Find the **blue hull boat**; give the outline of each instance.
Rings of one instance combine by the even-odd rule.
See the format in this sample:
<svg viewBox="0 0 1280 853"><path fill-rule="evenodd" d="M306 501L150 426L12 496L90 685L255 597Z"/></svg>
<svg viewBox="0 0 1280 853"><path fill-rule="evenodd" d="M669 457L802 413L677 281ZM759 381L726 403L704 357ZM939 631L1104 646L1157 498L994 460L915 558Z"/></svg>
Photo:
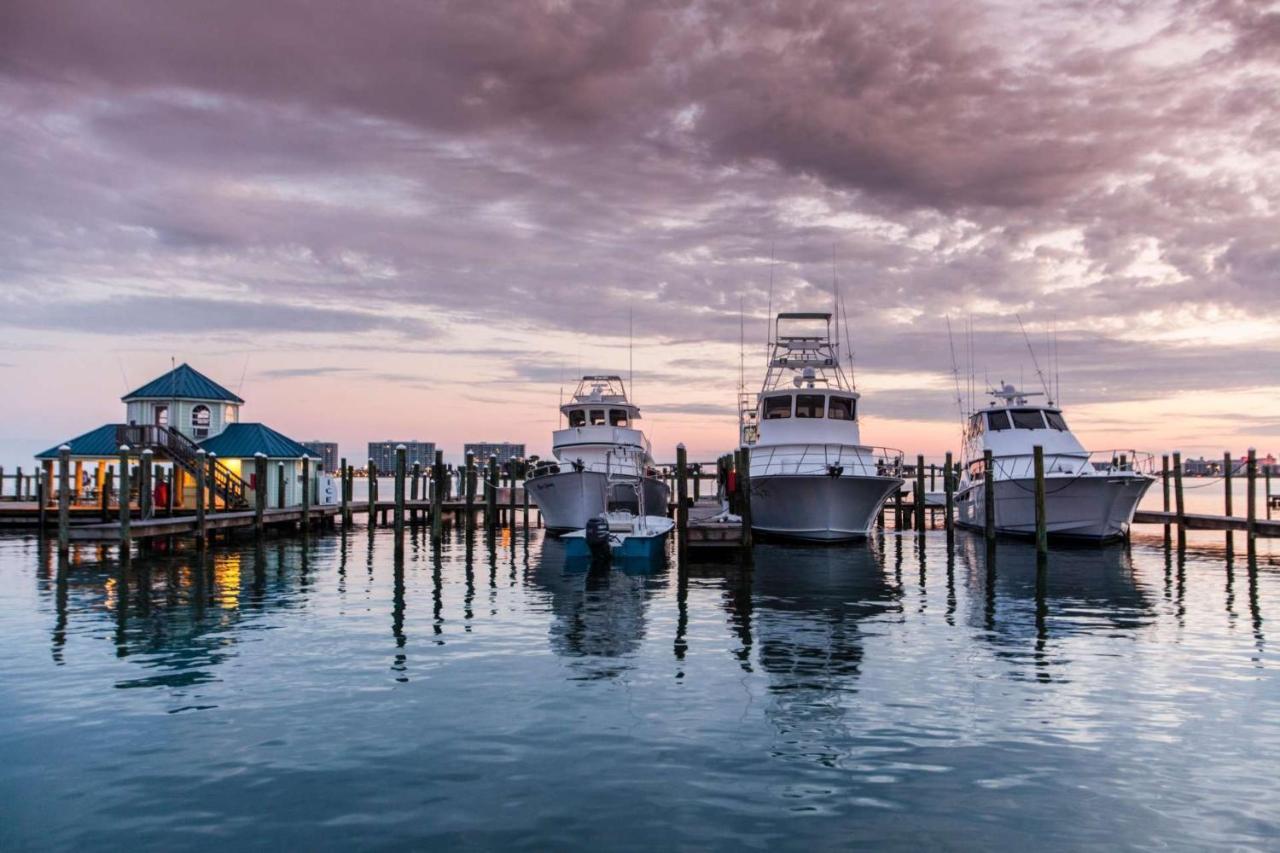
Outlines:
<svg viewBox="0 0 1280 853"><path fill-rule="evenodd" d="M608 523L608 552L613 559L628 562L660 559L665 554L667 538L674 527L674 521L664 516L635 516L625 512L612 512L603 517ZM562 537L568 559L590 559L602 556L599 550L593 550L585 529L571 532Z"/></svg>

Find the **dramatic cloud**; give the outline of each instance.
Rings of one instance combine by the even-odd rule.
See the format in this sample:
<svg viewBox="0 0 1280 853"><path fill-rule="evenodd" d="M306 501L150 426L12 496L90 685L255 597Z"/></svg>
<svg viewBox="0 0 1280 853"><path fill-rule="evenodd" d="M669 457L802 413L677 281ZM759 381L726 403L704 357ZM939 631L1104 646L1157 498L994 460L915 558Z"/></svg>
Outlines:
<svg viewBox="0 0 1280 853"><path fill-rule="evenodd" d="M974 327L977 375L1036 381L1014 314L1020 313L1043 359L1055 330L1065 396L1079 403L1120 403L1276 387L1280 360L1280 214L1279 11L1274 4L1228 0L851 3L834 0L617 2L431 3L248 2L79 4L14 0L0 6L0 186L0 320L16 350L68 346L66 339L117 337L112 348L223 352L270 350L257 374L275 388L289 379L321 379L336 390L403 377L405 390L499 383L522 407L549 406L545 396L585 364L624 365L630 327L651 413L679 423L733 423L738 338L746 325L748 385L758 381L766 309L826 306L838 277L868 414L953 426L954 394L944 314ZM1253 434L1274 433L1278 406Z"/></svg>

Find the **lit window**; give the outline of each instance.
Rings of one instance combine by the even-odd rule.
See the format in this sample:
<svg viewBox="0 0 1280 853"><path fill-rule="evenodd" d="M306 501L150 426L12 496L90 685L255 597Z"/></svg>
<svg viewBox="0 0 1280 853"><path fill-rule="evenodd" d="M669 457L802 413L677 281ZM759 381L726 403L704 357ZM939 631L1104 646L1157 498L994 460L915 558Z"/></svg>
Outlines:
<svg viewBox="0 0 1280 853"><path fill-rule="evenodd" d="M236 423L237 419L237 408L233 405L227 405L225 408L225 418L224 416L225 423Z"/></svg>

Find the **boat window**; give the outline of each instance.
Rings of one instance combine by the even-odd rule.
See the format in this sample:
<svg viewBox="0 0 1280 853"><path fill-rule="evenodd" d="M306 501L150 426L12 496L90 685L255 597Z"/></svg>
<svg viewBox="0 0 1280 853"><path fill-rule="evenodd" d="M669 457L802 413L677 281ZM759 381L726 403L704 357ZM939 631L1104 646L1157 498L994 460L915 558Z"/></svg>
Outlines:
<svg viewBox="0 0 1280 853"><path fill-rule="evenodd" d="M1014 410L1011 412L1015 428L1032 430L1045 428L1043 419L1039 410Z"/></svg>
<svg viewBox="0 0 1280 853"><path fill-rule="evenodd" d="M795 417L800 418L823 418L825 403L824 395L802 395L796 397Z"/></svg>
<svg viewBox="0 0 1280 853"><path fill-rule="evenodd" d="M605 410L590 410L590 425L605 425L606 419Z"/></svg>
<svg viewBox="0 0 1280 853"><path fill-rule="evenodd" d="M617 427L624 427L628 426L628 415L626 410L618 409L610 409L610 425Z"/></svg>
<svg viewBox="0 0 1280 853"><path fill-rule="evenodd" d="M1002 410L988 412L987 417L989 429L995 431L1007 430L1011 428L1008 412Z"/></svg>
<svg viewBox="0 0 1280 853"><path fill-rule="evenodd" d="M839 420L854 420L856 412L856 401L852 398L832 396L829 400L828 409L828 418Z"/></svg>
<svg viewBox="0 0 1280 853"><path fill-rule="evenodd" d="M581 427L586 425L586 412L583 410L571 410L568 415L569 423L569 427Z"/></svg>
<svg viewBox="0 0 1280 853"><path fill-rule="evenodd" d="M1068 428L1061 413L1056 411L1046 411L1045 415L1050 428L1061 431L1068 431Z"/></svg>
<svg viewBox="0 0 1280 853"><path fill-rule="evenodd" d="M764 417L766 420L771 419L782 419L791 417L791 401L792 399L790 395L783 395L764 398Z"/></svg>

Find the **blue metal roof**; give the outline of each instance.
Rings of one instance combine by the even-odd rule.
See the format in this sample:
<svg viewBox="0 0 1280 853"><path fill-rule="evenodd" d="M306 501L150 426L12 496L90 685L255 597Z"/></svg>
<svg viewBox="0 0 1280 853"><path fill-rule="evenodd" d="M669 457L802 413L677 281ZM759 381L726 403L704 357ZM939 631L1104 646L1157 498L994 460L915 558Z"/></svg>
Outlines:
<svg viewBox="0 0 1280 853"><path fill-rule="evenodd" d="M229 425L222 433L198 443L200 447L222 458L250 458L260 452L269 458L282 459L297 459L305 455L317 459L321 458L319 454L261 423L238 423Z"/></svg>
<svg viewBox="0 0 1280 853"><path fill-rule="evenodd" d="M183 364L122 397L123 401L138 399L181 399L214 400L242 404L244 400L191 367L187 363Z"/></svg>
<svg viewBox="0 0 1280 853"><path fill-rule="evenodd" d="M116 457L119 451L117 440L117 424L106 424L63 443L69 445L73 456L101 458ZM60 444L36 455L36 459L57 459Z"/></svg>

